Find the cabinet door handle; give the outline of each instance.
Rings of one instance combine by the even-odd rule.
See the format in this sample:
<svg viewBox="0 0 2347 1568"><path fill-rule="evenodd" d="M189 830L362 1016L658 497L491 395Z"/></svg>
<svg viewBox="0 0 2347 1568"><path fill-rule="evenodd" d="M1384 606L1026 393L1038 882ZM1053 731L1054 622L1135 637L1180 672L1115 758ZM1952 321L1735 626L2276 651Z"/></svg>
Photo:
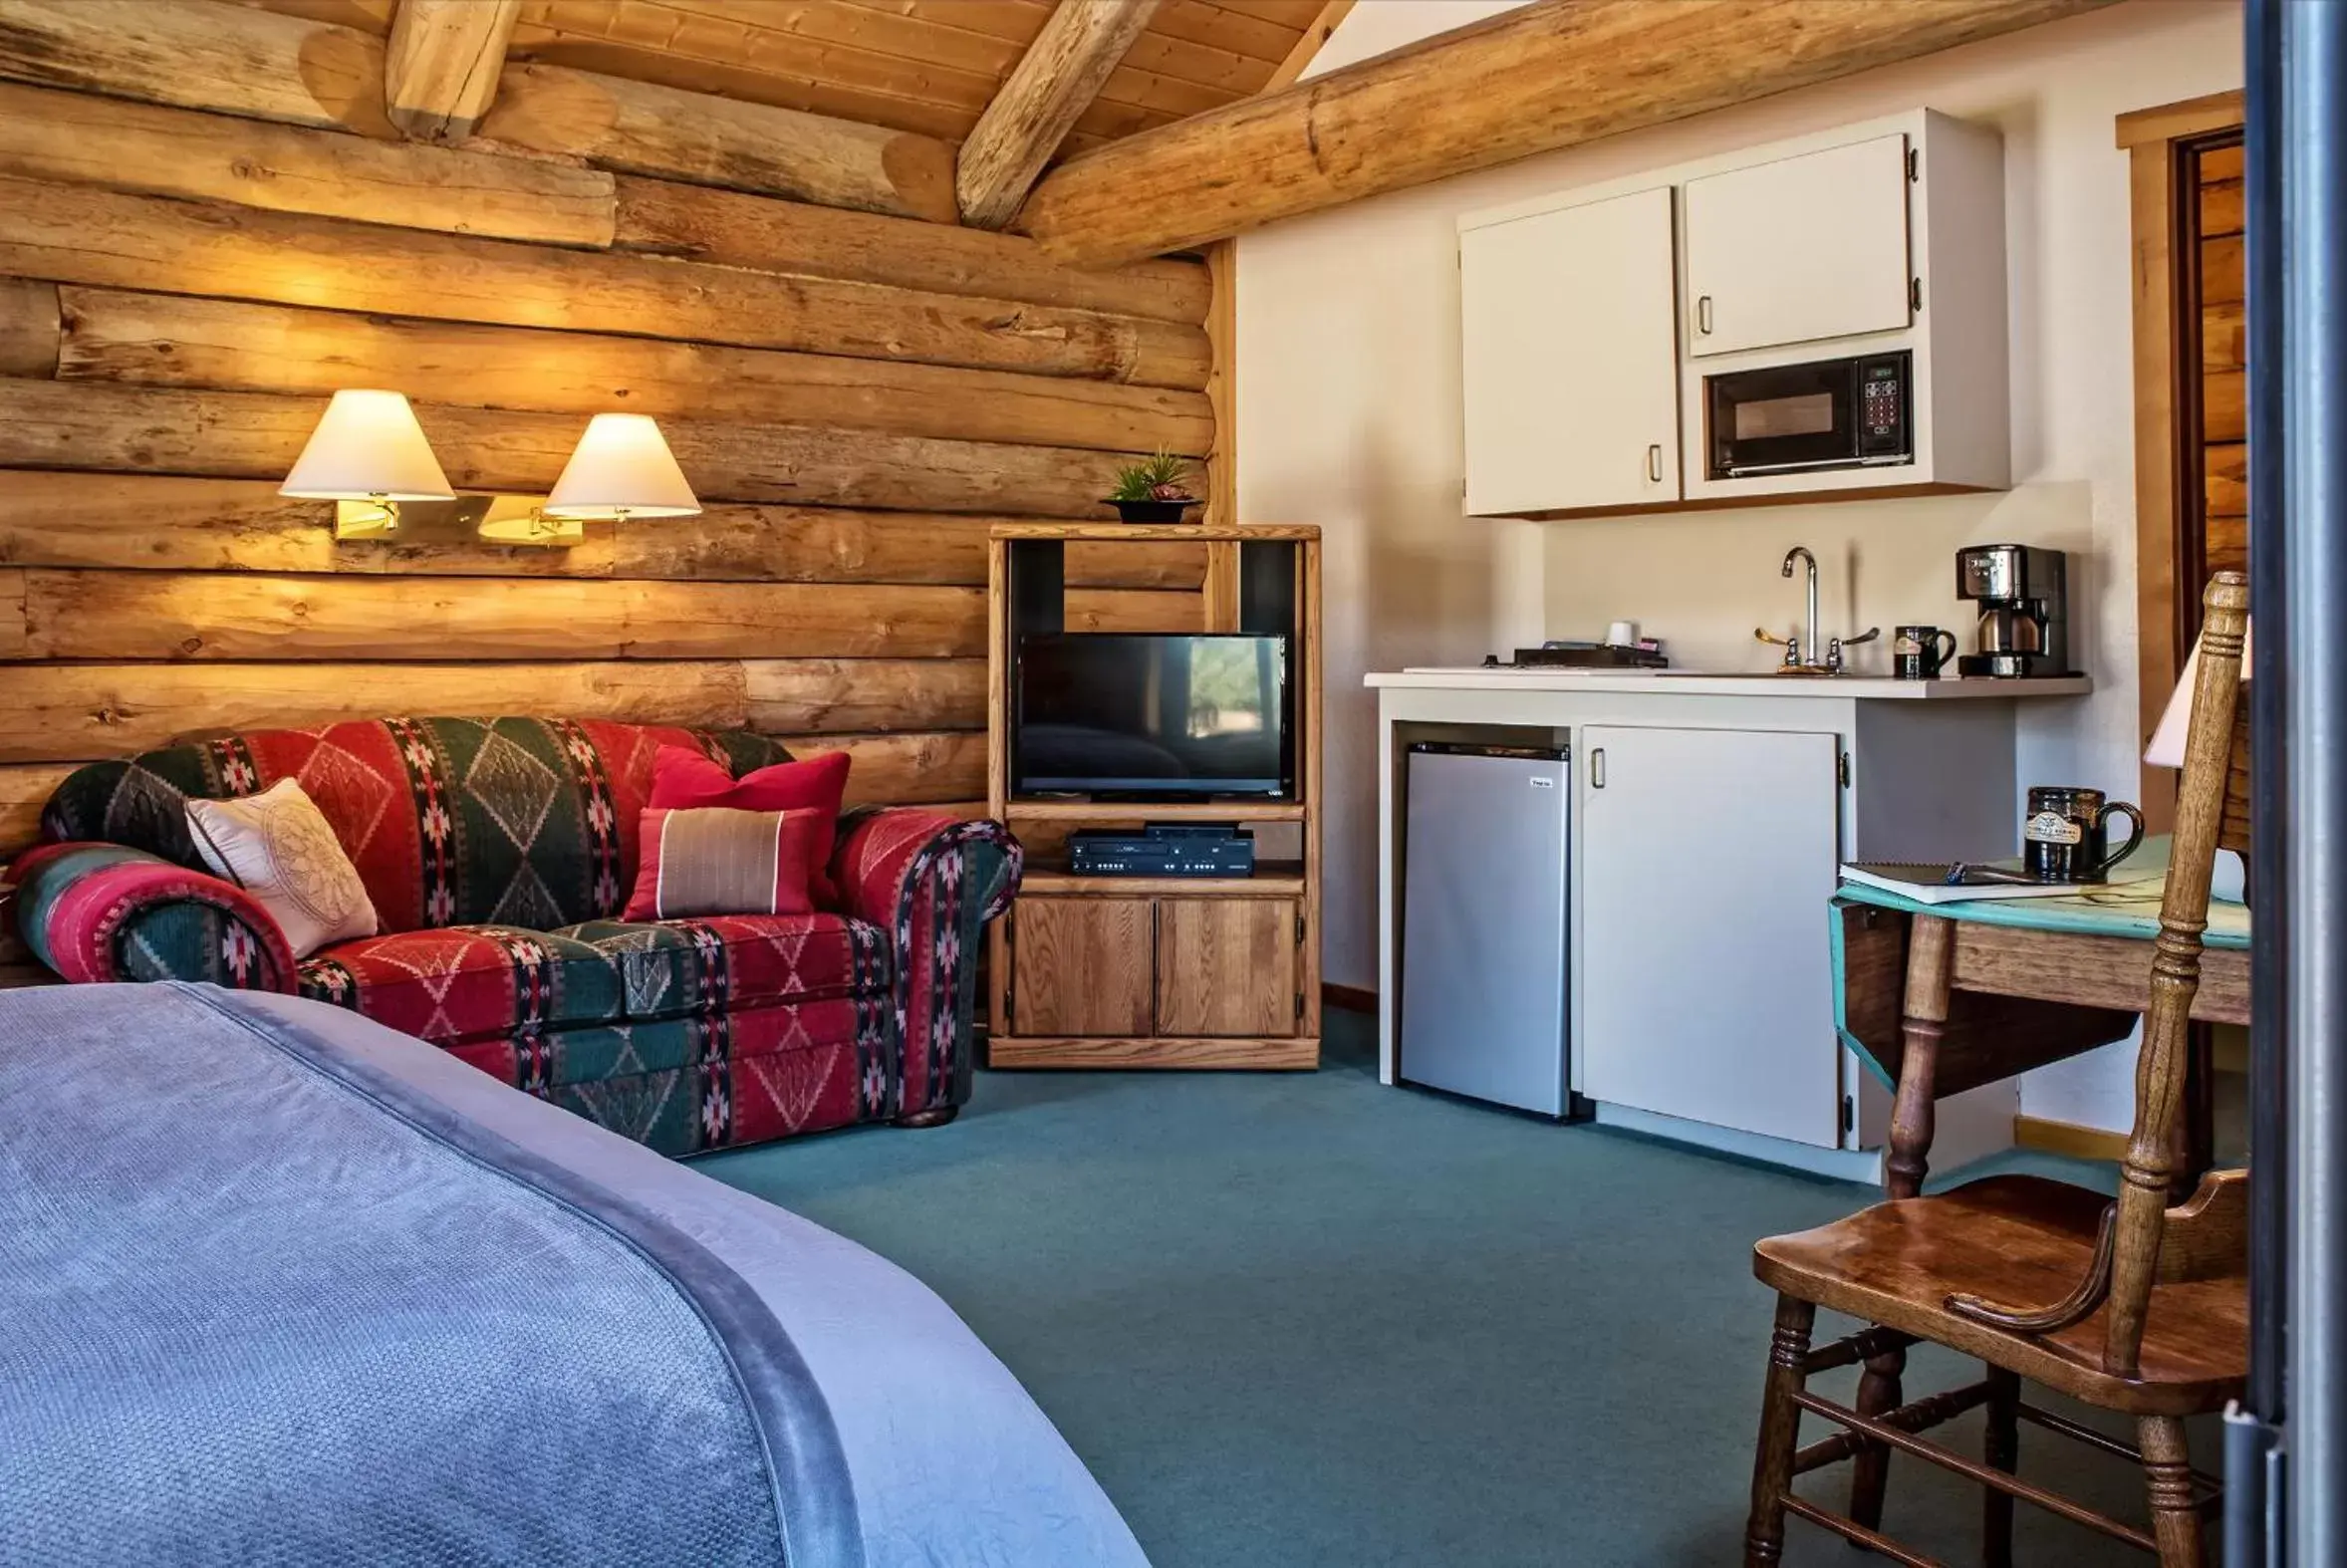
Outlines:
<svg viewBox="0 0 2347 1568"><path fill-rule="evenodd" d="M1590 754L1590 780L1592 789L1602 789L1606 787L1605 752L1604 747L1593 748Z"/></svg>
<svg viewBox="0 0 2347 1568"><path fill-rule="evenodd" d="M1650 482L1660 483L1663 478L1663 447L1661 443L1654 443L1649 446L1647 454L1647 471Z"/></svg>
<svg viewBox="0 0 2347 1568"><path fill-rule="evenodd" d="M1713 298L1707 294L1699 297L1696 302L1696 323L1698 334L1709 335L1713 332Z"/></svg>

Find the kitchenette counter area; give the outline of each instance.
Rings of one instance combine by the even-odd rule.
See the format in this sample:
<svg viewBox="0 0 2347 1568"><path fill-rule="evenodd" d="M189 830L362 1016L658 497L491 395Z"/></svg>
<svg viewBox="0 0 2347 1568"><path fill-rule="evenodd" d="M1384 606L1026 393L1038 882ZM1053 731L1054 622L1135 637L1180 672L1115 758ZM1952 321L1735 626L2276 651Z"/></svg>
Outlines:
<svg viewBox="0 0 2347 1568"><path fill-rule="evenodd" d="M1368 673L1364 683L1373 688L1570 692L1647 692L1692 695L1848 698L1909 701L2008 701L2023 697L2088 695L2094 687L2090 678L2080 675L2020 678L1941 678L1912 680L1870 675L1767 671L1722 672L1661 669L1542 667L1491 664L1475 666L1413 666L1397 671Z"/></svg>
<svg viewBox="0 0 2347 1568"><path fill-rule="evenodd" d="M2022 703L2077 701L2093 688L2085 676L1904 680L1850 673L1696 672L1494 665L1370 672L1379 705L1381 1077L1614 1125L1852 1180L1879 1180L1891 1097L1835 1029L1830 905L1842 861L1983 860L2013 854L2020 832L2014 732ZM1943 1103L1940 1135L1949 1166L2009 1145L2017 1095L2008 1081Z"/></svg>

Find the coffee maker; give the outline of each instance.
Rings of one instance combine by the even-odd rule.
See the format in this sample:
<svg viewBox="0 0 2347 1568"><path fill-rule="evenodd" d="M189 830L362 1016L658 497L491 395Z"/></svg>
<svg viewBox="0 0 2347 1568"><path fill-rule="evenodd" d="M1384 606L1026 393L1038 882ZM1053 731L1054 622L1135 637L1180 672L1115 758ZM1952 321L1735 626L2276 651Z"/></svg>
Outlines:
<svg viewBox="0 0 2347 1568"><path fill-rule="evenodd" d="M1973 651L1958 658L1959 675L2012 678L2072 675L2067 646L2066 559L2063 551L2001 543L1960 549L1956 559L1957 596L1980 605Z"/></svg>

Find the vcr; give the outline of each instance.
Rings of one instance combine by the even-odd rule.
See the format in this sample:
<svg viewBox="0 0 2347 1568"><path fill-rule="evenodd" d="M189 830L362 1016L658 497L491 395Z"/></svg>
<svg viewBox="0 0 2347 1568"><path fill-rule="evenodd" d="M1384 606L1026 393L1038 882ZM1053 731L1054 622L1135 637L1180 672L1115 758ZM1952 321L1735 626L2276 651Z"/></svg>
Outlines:
<svg viewBox="0 0 2347 1568"><path fill-rule="evenodd" d="M1070 872L1076 875L1110 877L1177 877L1226 878L1251 876L1254 866L1254 839L1231 824L1150 824L1138 833L1120 830L1081 830L1070 836Z"/></svg>

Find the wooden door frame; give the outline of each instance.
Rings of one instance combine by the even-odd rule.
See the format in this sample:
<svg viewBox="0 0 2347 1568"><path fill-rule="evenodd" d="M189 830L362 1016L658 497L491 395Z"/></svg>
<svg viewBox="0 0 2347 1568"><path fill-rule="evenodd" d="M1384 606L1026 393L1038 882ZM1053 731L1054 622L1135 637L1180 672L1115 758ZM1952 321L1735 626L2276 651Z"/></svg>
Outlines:
<svg viewBox="0 0 2347 1568"><path fill-rule="evenodd" d="M2176 247L2183 221L2192 220L2198 244L2198 189L2186 189L2185 176L2200 143L2243 126L2244 93L2232 91L2124 114L2116 120L2116 144L2130 154L2130 182L2140 747L2147 744L2171 696L2186 649L2186 617L2178 595L2177 510L2201 476L2200 357L2183 352L2199 342L2197 274L2185 274ZM2167 831L2173 818L2177 776L2171 770L2145 768L2140 788L2153 831Z"/></svg>

